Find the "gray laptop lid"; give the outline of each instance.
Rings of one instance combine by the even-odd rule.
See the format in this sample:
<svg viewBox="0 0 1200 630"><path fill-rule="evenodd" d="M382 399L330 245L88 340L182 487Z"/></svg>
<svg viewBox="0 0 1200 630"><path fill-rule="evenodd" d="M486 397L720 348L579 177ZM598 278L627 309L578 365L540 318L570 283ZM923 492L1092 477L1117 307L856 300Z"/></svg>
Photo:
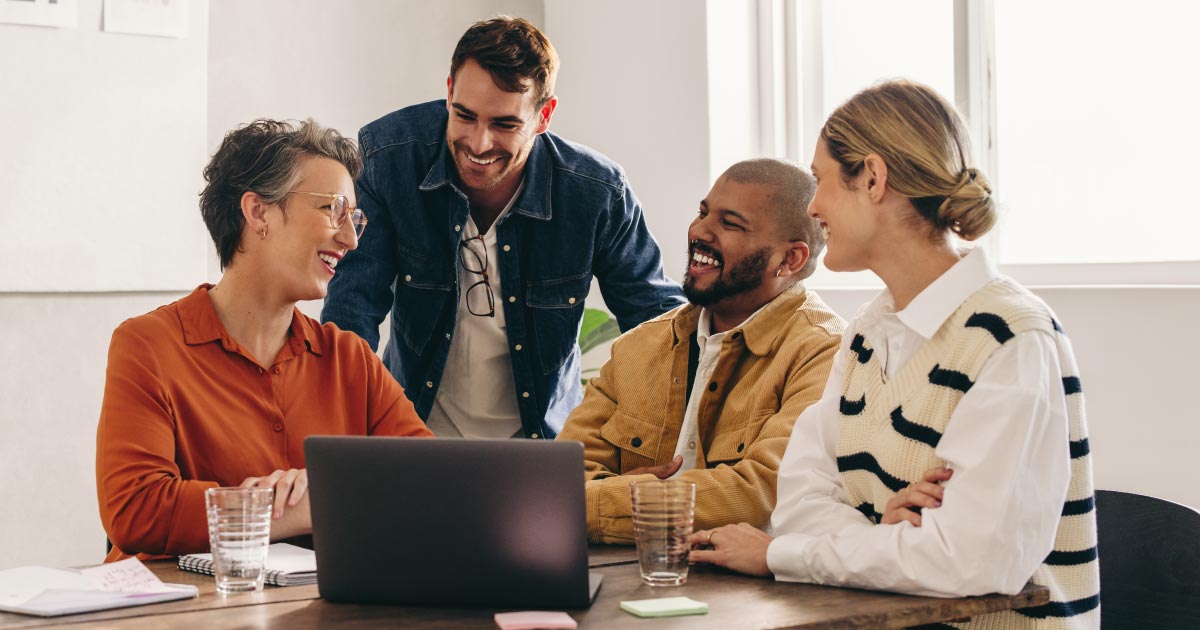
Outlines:
<svg viewBox="0 0 1200 630"><path fill-rule="evenodd" d="M313 436L304 440L320 596L333 601L555 608L582 608L588 606L595 589L589 589L582 444L536 440L489 440Z"/></svg>

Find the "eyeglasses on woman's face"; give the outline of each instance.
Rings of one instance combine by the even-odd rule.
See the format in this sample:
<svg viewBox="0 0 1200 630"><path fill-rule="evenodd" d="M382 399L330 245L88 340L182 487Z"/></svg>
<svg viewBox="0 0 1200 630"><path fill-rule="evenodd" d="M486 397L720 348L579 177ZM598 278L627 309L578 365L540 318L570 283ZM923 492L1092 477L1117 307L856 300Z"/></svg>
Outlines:
<svg viewBox="0 0 1200 630"><path fill-rule="evenodd" d="M339 194L302 191L293 191L288 194L299 194L329 199L330 203L316 209L328 213L331 227L339 229L349 220L353 226L356 238L361 238L367 224L367 219L364 212L358 208L351 208L347 196Z"/></svg>

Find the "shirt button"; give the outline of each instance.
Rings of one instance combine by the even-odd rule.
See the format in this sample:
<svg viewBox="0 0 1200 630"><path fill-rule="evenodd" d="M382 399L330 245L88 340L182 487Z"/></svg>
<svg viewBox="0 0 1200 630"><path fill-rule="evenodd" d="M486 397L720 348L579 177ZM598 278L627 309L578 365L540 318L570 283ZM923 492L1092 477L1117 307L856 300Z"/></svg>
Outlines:
<svg viewBox="0 0 1200 630"><path fill-rule="evenodd" d="M264 373L264 372L263 368L259 367L258 366L257 370L260 375Z"/></svg>
<svg viewBox="0 0 1200 630"><path fill-rule="evenodd" d="M714 381L709 384L708 388L710 392L714 392L717 390L718 386L717 382Z"/></svg>
<svg viewBox="0 0 1200 630"><path fill-rule="evenodd" d="M530 394L527 391L522 393L522 397L525 398L529 398Z"/></svg>
<svg viewBox="0 0 1200 630"><path fill-rule="evenodd" d="M281 432L284 426L280 423L274 423L273 426L274 431L279 432Z"/></svg>
<svg viewBox="0 0 1200 630"><path fill-rule="evenodd" d="M404 279L405 279L406 282L411 282L412 280L412 276L410 275L405 275Z"/></svg>
<svg viewBox="0 0 1200 630"><path fill-rule="evenodd" d="M459 225L455 225L454 228L456 232L460 232L461 230L461 226Z"/></svg>
<svg viewBox="0 0 1200 630"><path fill-rule="evenodd" d="M280 374L280 368L278 367L276 367L273 369L273 373L277 375Z"/></svg>
<svg viewBox="0 0 1200 630"><path fill-rule="evenodd" d="M433 382L431 381L427 381L426 383L426 387L428 388L432 388L433 386Z"/></svg>
<svg viewBox="0 0 1200 630"><path fill-rule="evenodd" d="M509 245L504 245L503 247L503 251L508 252L512 249L511 248Z"/></svg>
<svg viewBox="0 0 1200 630"><path fill-rule="evenodd" d="M517 351L521 351L523 346L520 344L516 344L513 348Z"/></svg>
<svg viewBox="0 0 1200 630"><path fill-rule="evenodd" d="M531 439L538 439L538 437L539 437L537 433L532 433L530 436Z"/></svg>
<svg viewBox="0 0 1200 630"><path fill-rule="evenodd" d="M696 448L696 444L694 440L692 440L688 442L687 447L689 450L693 450Z"/></svg>
<svg viewBox="0 0 1200 630"><path fill-rule="evenodd" d="M507 300L511 303L515 303L516 299L516 297L514 296L510 296Z"/></svg>

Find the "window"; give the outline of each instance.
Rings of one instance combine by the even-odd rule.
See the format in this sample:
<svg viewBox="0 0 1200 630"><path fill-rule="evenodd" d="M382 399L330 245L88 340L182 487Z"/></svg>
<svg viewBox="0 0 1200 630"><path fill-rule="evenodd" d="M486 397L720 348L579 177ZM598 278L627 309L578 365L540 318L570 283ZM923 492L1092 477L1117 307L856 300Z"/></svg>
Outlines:
<svg viewBox="0 0 1200 630"><path fill-rule="evenodd" d="M765 122L779 142L764 134L763 151L809 163L821 123L836 106L862 88L890 78L903 77L927 83L957 105L972 130L976 161L994 182L1001 211L1001 223L984 241L1005 271L1030 284L1200 283L1200 202L1191 190L1200 132L1189 65L1200 56L1200 39L1189 33L1200 20L1200 4L1161 0L1136 3L1090 0L924 0L916 3L881 0L759 0L759 13L784 24L784 28L760 29L760 46L775 51L760 58L775 66L759 76L783 76L781 87L759 81L779 108L764 108ZM817 276L814 282L858 285L872 282L842 274Z"/></svg>

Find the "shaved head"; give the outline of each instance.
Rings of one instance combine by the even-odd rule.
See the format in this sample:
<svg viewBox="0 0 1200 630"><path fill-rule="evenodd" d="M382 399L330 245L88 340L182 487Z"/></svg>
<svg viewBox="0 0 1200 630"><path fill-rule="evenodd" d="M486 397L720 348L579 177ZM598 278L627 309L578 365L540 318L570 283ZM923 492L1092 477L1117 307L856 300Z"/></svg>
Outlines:
<svg viewBox="0 0 1200 630"><path fill-rule="evenodd" d="M756 158L738 162L726 170L721 177L737 183L765 185L773 189L769 204L777 232L782 241L802 241L808 245L810 255L800 274L801 278L808 277L816 269L816 261L824 246L824 239L818 223L807 215L807 209L815 193L816 181L807 169L792 161L773 158Z"/></svg>

